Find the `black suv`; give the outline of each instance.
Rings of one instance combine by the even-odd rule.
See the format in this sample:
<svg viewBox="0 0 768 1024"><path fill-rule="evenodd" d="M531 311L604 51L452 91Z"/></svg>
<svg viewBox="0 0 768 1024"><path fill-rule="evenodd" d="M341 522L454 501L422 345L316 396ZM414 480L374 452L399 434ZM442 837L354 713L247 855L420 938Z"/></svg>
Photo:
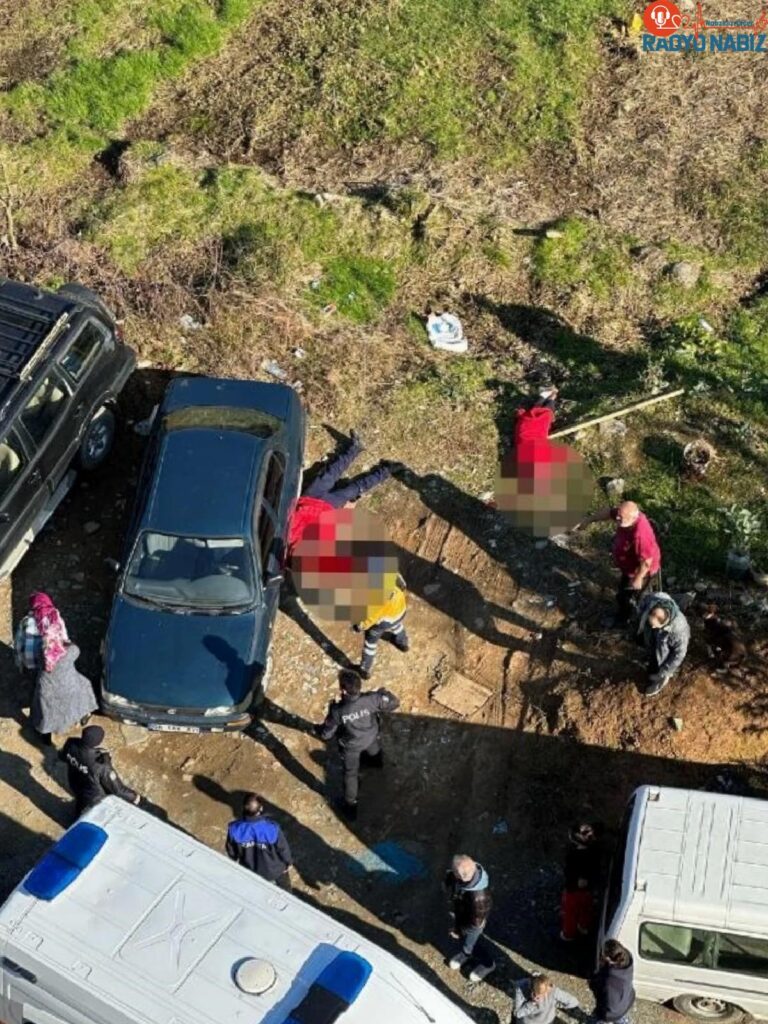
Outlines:
<svg viewBox="0 0 768 1024"><path fill-rule="evenodd" d="M0 278L0 580L11 572L71 486L76 476L74 465L89 471L102 463L110 452L115 432L114 402L135 367L136 355L122 341L113 315L99 297L88 289L76 284L65 285L56 294Z"/></svg>

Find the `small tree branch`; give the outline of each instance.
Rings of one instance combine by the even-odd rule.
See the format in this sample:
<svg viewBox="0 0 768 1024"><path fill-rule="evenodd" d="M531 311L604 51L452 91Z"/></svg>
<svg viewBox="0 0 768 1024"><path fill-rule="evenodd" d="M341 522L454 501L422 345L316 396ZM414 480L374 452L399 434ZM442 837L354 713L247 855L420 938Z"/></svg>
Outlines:
<svg viewBox="0 0 768 1024"><path fill-rule="evenodd" d="M14 212L15 198L16 200L15 192L8 179L6 167L4 162L0 160L0 182L2 185L2 190L0 193L0 205L5 215L7 230L7 238L10 249L14 253L18 251L18 243L15 230Z"/></svg>

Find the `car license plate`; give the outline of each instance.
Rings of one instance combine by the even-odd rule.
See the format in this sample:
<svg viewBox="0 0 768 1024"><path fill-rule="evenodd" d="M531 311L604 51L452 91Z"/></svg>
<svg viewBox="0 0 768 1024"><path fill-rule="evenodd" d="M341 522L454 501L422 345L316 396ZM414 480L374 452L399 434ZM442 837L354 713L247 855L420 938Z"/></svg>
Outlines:
<svg viewBox="0 0 768 1024"><path fill-rule="evenodd" d="M151 723L147 727L153 731L173 732L194 733L200 733L200 727L161 723Z"/></svg>

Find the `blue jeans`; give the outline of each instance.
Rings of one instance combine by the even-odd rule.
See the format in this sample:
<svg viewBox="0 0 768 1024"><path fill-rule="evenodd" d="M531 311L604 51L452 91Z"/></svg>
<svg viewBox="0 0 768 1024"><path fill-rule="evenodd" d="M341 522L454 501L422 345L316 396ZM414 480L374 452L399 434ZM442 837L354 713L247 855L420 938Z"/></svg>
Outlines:
<svg viewBox="0 0 768 1024"><path fill-rule="evenodd" d="M365 493L385 480L391 475L388 467L379 465L343 487L336 487L337 483L360 453L362 449L354 443L345 451L329 462L325 469L321 471L304 491L304 496L325 500L334 508L340 508L350 501L356 501Z"/></svg>
<svg viewBox="0 0 768 1024"><path fill-rule="evenodd" d="M467 928L461 932L461 950L466 956L473 957L486 966L491 966L495 962L486 941L482 938L485 925Z"/></svg>

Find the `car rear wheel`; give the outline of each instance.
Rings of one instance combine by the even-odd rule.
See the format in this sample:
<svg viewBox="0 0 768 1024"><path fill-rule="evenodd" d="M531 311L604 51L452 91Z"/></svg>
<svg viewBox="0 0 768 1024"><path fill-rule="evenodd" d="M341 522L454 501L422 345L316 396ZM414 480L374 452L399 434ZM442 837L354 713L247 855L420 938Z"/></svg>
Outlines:
<svg viewBox="0 0 768 1024"><path fill-rule="evenodd" d="M105 461L111 450L114 440L116 429L116 422L114 413L106 407L101 407L88 424L80 446L79 455L79 462L82 469L89 471L95 469Z"/></svg>
<svg viewBox="0 0 768 1024"><path fill-rule="evenodd" d="M736 1024L745 1016L741 1009L726 1001L714 996L707 996L684 994L673 998L673 1006L677 1011L693 1020L701 1022L710 1022L718 1024Z"/></svg>
<svg viewBox="0 0 768 1024"><path fill-rule="evenodd" d="M114 323L115 319L115 315L104 302L97 293L82 285L72 282L64 285L58 290L58 294L72 299L96 310L106 317L110 322Z"/></svg>

